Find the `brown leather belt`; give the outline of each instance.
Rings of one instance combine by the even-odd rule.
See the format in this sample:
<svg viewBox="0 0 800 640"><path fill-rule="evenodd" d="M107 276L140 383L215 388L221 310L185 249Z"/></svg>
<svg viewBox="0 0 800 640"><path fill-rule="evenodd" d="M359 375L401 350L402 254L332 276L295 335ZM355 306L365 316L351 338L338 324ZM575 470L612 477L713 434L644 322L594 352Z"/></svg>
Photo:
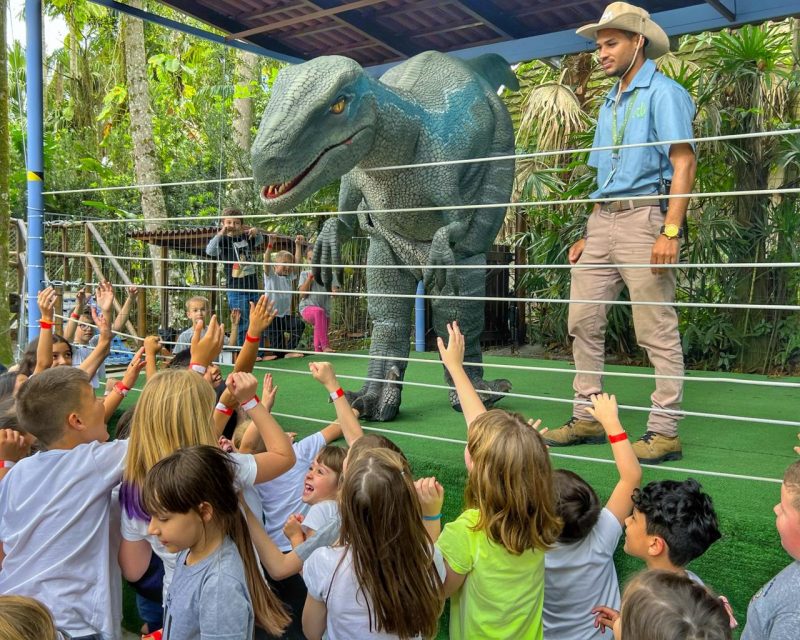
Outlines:
<svg viewBox="0 0 800 640"><path fill-rule="evenodd" d="M628 200L622 200L606 201L601 203L601 209L610 213L614 213L649 206L659 206L660 202L658 198L649 198L651 199Z"/></svg>

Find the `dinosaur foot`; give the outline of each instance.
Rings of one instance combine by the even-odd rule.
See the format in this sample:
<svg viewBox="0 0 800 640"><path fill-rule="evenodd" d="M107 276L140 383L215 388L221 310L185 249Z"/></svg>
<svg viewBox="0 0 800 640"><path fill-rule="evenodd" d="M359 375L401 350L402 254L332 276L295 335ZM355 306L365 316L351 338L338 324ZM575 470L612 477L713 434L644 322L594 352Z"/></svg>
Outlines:
<svg viewBox="0 0 800 640"><path fill-rule="evenodd" d="M401 377L401 371L397 366L391 365L386 372L384 382L367 382L361 390L356 392L347 391L346 395L351 407L359 411L359 418L368 421L375 421L384 422L393 420L397 415L401 400L402 385L398 384Z"/></svg>
<svg viewBox="0 0 800 640"><path fill-rule="evenodd" d="M471 380L474 387L478 393L484 405L488 410L505 397L500 394L508 392L512 389L512 385L510 381L506 379L499 379L488 381L479 378ZM455 411L463 412L457 394L454 390L449 390L449 396L450 404Z"/></svg>

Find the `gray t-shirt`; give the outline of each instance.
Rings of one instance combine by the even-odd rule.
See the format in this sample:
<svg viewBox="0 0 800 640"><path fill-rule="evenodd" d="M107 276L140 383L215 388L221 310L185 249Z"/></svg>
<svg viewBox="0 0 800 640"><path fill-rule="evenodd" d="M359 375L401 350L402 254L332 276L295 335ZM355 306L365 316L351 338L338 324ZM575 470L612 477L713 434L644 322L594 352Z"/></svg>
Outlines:
<svg viewBox="0 0 800 640"><path fill-rule="evenodd" d="M324 309L326 315L330 316L330 295L318 292L326 292L325 288L314 281L311 286L309 294L306 298L301 296L299 307L300 311L309 306L316 306ZM300 275L298 286L302 287L308 280L311 271L302 271Z"/></svg>
<svg viewBox="0 0 800 640"><path fill-rule="evenodd" d="M226 537L220 547L210 555L194 565L186 565L188 550L183 551L178 556L174 575L166 596L164 607L164 640L250 640L254 633L254 614L246 580L243 562L234 543Z"/></svg>
<svg viewBox="0 0 800 640"><path fill-rule="evenodd" d="M178 337L174 346L173 353L175 355L190 348L192 339L194 334L194 327L190 327L183 331ZM229 344L229 337L224 335L223 342L224 346ZM200 334L201 339L207 332L207 327L204 327Z"/></svg>
<svg viewBox="0 0 800 640"><path fill-rule="evenodd" d="M328 521L325 525L315 531L314 535L298 546L293 550L304 563L316 549L333 545L338 541L341 525L340 519L334 519Z"/></svg>
<svg viewBox="0 0 800 640"><path fill-rule="evenodd" d="M800 631L800 583L800 561L795 561L763 586L755 595L748 606L747 623L741 636L741 640L796 640Z"/></svg>
<svg viewBox="0 0 800 640"><path fill-rule="evenodd" d="M87 359L92 352L96 348L99 341L99 335L95 334L87 344L81 344L76 342L72 344L72 366L77 367L86 359ZM103 361L95 373L91 380L91 384L94 389L98 388L100 384L100 378L105 379L106 375L105 368L105 361Z"/></svg>
<svg viewBox="0 0 800 640"><path fill-rule="evenodd" d="M558 543L545 554L545 592L543 610L544 636L545 640L582 640L611 637L608 633L601 635L601 630L594 627L594 618L591 611L597 604L620 610L620 594L619 583L613 559L613 555L622 534L622 526L614 515L607 509L603 508L596 524L587 536L581 541L565 545Z"/></svg>
<svg viewBox="0 0 800 640"><path fill-rule="evenodd" d="M295 289L294 284L297 278L294 274L290 275L279 275L272 273L265 276L265 293L274 305L277 318L287 316L291 314L292 291Z"/></svg>

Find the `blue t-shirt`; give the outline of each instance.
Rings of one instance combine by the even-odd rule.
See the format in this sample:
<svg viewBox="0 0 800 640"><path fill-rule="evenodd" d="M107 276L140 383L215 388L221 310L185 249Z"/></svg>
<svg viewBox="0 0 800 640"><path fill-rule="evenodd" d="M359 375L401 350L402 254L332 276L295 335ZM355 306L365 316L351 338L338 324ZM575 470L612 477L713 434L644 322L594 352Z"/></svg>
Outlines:
<svg viewBox="0 0 800 640"><path fill-rule="evenodd" d="M617 110L617 132L624 131L621 144L690 139L694 137L692 127L695 111L694 102L686 90L676 82L657 71L653 60L647 60L639 70L621 96ZM588 164L597 169L597 190L591 194L592 198L620 199L626 196L657 194L660 168L664 179L671 180L673 169L669 159L669 145L645 147L626 148L620 149L615 171L612 150L590 152ZM613 146L612 126L614 105L619 83L607 95L599 113L593 147Z"/></svg>

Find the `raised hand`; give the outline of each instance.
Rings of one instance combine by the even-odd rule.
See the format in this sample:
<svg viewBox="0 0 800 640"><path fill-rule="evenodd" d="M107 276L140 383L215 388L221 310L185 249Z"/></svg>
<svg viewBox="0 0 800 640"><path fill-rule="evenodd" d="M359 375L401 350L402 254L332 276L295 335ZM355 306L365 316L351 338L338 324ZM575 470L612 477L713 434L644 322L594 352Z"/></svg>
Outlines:
<svg viewBox="0 0 800 640"><path fill-rule="evenodd" d="M278 386L273 384L272 373L268 373L264 376L263 383L261 404L264 405L267 410L271 413L278 390Z"/></svg>
<svg viewBox="0 0 800 640"><path fill-rule="evenodd" d="M30 454L30 444L26 442L25 437L18 432L12 429L0 429L0 459L12 462L16 462Z"/></svg>
<svg viewBox="0 0 800 640"><path fill-rule="evenodd" d="M145 353L146 346L141 346L136 352L127 367L122 379L122 384L129 389L134 387L142 370L146 366Z"/></svg>
<svg viewBox="0 0 800 640"><path fill-rule="evenodd" d="M620 422L619 422L617 401L615 396L604 393L599 394L594 394L590 396L593 406L587 408L587 412L595 418L607 431L610 429L616 432L620 430Z"/></svg>
<svg viewBox="0 0 800 640"><path fill-rule="evenodd" d="M250 314L249 319L248 334L254 337L260 336L271 324L274 319L276 314L273 303L268 299L266 295L262 295L256 303L250 302Z"/></svg>
<svg viewBox="0 0 800 640"><path fill-rule="evenodd" d="M240 404L247 402L255 396L258 388L258 382L254 375L244 372L236 372L229 374L226 380L226 386Z"/></svg>
<svg viewBox="0 0 800 640"><path fill-rule="evenodd" d="M98 307L102 313L103 316L109 316L113 310L114 294L112 285L107 281L102 281L95 290L95 299Z"/></svg>
<svg viewBox="0 0 800 640"><path fill-rule="evenodd" d="M230 312L231 327L238 325L241 318L241 311L237 308L233 308Z"/></svg>
<svg viewBox="0 0 800 640"><path fill-rule="evenodd" d="M53 323L55 304L58 296L53 287L47 287L39 292L37 295L37 304L40 312L41 320Z"/></svg>
<svg viewBox="0 0 800 640"><path fill-rule="evenodd" d="M153 335L149 335L144 340L144 346L145 354L151 356L155 358L161 351L162 346L160 337Z"/></svg>
<svg viewBox="0 0 800 640"><path fill-rule="evenodd" d="M309 362L309 369L313 378L319 382L330 391L334 391L340 387L333 368L332 364L327 362Z"/></svg>
<svg viewBox="0 0 800 640"><path fill-rule="evenodd" d="M457 321L447 324L447 328L449 336L446 348L441 337L437 337L437 344L442 361L446 368L450 371L462 367L464 358L465 344L464 337L460 330Z"/></svg>
<svg viewBox="0 0 800 640"><path fill-rule="evenodd" d="M191 361L200 365L206 367L218 356L222 348L224 340L224 326L218 323L216 315L212 315L206 333L201 337L203 326L203 322L199 321L195 324L194 331L191 342Z"/></svg>
<svg viewBox="0 0 800 640"><path fill-rule="evenodd" d="M283 528L284 534L294 545L302 542L307 538L302 528L302 524L304 516L300 514L291 514L287 520Z"/></svg>
<svg viewBox="0 0 800 640"><path fill-rule="evenodd" d="M444 497L444 487L433 477L419 478L414 483L416 491L422 510L423 516L437 516L441 514Z"/></svg>

